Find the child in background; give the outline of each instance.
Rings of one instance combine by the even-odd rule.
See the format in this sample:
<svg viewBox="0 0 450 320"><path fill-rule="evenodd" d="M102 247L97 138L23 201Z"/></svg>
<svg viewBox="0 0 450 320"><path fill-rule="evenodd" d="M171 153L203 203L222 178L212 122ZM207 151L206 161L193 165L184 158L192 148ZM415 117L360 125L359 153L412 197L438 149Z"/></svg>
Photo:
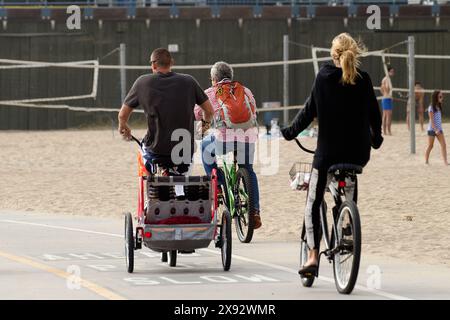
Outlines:
<svg viewBox="0 0 450 320"><path fill-rule="evenodd" d="M430 153L433 147L435 138L439 141L441 148L441 152L445 165L448 165L447 158L446 144L445 139L442 128L442 111L443 95L441 91L435 90L432 95L432 102L428 109L429 116L428 137L428 146L426 150L425 157L426 164L429 164L429 159Z"/></svg>

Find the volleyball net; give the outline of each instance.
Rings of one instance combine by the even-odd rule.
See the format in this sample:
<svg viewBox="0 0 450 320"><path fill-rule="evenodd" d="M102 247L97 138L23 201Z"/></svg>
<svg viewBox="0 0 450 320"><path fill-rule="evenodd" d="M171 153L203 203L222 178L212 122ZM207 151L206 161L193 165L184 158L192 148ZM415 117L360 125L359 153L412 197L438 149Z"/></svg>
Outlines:
<svg viewBox="0 0 450 320"><path fill-rule="evenodd" d="M149 72L150 65L116 65L100 64L98 60L59 62L52 62L6 59L0 59L0 78L16 78L20 75L19 79L7 86L2 85L2 99L0 99L0 108L12 107L59 109L82 112L118 112L119 108L94 107L99 90L100 76L108 77L111 72L126 71L132 70L145 72ZM287 66L312 65L314 73L304 75L306 81L312 83L315 76L319 71L320 65L330 61L330 49L306 45L302 45L311 49L311 56L306 58L274 61L230 64L235 69L250 70L256 68L262 69L267 68L281 68ZM382 67L387 76L387 64L405 66L408 58L407 49L407 41L403 41L389 47L364 53L362 57L363 62L368 59L375 59ZM439 72L445 73L445 70L450 70L450 55L431 55L415 54L416 64L420 65L422 61L434 61L433 67ZM32 98L33 90L26 90L27 83L30 87L37 86L31 82L39 83L43 79L54 81L50 87L58 87L58 90L48 89L46 93L56 92L61 94L53 96L43 96L44 92L34 92L38 95ZM185 72L201 70L208 71L211 67L211 63L201 65L174 65L173 70ZM303 108L302 103L258 109L259 112L292 110ZM406 81L403 86L393 88L394 93L397 93L397 99L406 101L410 90ZM450 93L449 89L440 88L433 85L433 87L424 87L423 92L430 93L439 88L443 93ZM380 99L380 87L375 86L376 92ZM75 105L80 101L84 101L83 106ZM7 90L8 99L4 99L4 94ZM74 87L73 82L79 85ZM67 92L60 93L66 89Z"/></svg>

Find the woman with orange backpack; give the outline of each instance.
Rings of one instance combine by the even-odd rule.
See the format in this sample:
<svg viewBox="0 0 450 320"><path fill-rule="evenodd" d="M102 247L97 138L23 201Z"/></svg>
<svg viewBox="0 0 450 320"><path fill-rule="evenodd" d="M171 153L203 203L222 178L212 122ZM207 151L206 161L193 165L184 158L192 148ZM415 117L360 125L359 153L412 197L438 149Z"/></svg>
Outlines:
<svg viewBox="0 0 450 320"><path fill-rule="evenodd" d="M254 212L250 212L250 216L254 218L254 229L258 229L262 225L260 215L258 180L253 168L255 145L258 136L258 132L256 124L256 103L251 91L237 81L233 81L233 69L227 62L219 61L214 64L211 69L211 80L212 86L204 91L210 100L214 110L214 129L203 139L201 144L203 165L207 174L211 175L212 170L217 167L216 155L223 155L236 150L237 156L237 162L240 167L246 168L249 173L250 177L252 192L254 196ZM202 109L197 106L194 110L196 120L202 120ZM219 183L224 184L224 178L218 169L218 175Z"/></svg>

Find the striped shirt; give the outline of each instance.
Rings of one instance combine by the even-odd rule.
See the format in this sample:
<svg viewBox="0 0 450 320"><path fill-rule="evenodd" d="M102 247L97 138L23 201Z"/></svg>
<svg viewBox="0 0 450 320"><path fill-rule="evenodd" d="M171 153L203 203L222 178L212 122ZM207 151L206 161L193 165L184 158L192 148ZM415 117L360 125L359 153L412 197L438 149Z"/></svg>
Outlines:
<svg viewBox="0 0 450 320"><path fill-rule="evenodd" d="M442 118L441 111L437 109L436 111L433 111L433 107L430 105L428 109L428 112L433 112L433 115L434 125L437 131L443 131L442 126ZM430 118L430 123L429 121L428 131L434 131L432 124L431 117Z"/></svg>

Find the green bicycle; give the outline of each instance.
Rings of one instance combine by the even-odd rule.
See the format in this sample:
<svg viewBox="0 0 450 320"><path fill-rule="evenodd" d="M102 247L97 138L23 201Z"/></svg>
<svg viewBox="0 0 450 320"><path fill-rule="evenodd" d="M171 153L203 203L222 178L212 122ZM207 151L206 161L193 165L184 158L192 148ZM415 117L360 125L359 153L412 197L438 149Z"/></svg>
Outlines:
<svg viewBox="0 0 450 320"><path fill-rule="evenodd" d="M237 151L233 151L233 162L228 164L223 157L222 160L222 166L218 168L225 180L225 184L222 188L222 193L219 197L219 204L226 206L235 222L236 229L239 240L243 243L248 243L252 240L255 224L252 215L255 211L255 196L252 191L251 184L250 174L246 168L238 167L237 160Z"/></svg>

